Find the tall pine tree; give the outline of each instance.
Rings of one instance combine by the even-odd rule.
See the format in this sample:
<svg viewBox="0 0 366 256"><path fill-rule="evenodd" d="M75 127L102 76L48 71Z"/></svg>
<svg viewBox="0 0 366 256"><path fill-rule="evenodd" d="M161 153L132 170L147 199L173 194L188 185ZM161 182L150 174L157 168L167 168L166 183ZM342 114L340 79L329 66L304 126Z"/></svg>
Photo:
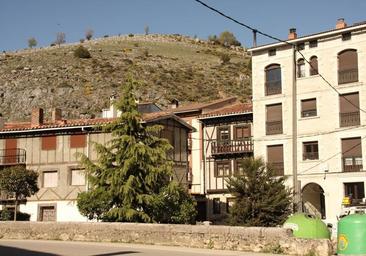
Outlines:
<svg viewBox="0 0 366 256"><path fill-rule="evenodd" d="M156 209L160 202L161 194L169 187L176 186L171 182L173 163L166 154L172 147L167 140L157 136L163 127L156 125L148 125L144 124L133 94L136 82L131 79L124 85L121 99L115 103L116 108L121 111L121 115L112 123L102 128L104 132L111 133L112 138L106 145L95 143L95 148L98 155L98 162L93 162L84 155L81 156L81 161L85 168L90 182L91 190L80 194L78 198L78 206L81 213L90 218L95 218L111 221L148 222L166 222L159 217ZM181 196L177 199L193 205L192 199ZM92 198L95 203L90 203L88 199ZM195 212L190 213L194 219ZM182 222L187 222L184 218Z"/></svg>
<svg viewBox="0 0 366 256"><path fill-rule="evenodd" d="M255 226L275 226L283 223L291 211L291 191L284 185L285 177L274 177L273 170L270 166L266 166L261 158L247 158L243 160L244 174L240 176L236 176L232 177L227 180L230 193L235 196L234 204L230 210L230 221L232 225Z"/></svg>

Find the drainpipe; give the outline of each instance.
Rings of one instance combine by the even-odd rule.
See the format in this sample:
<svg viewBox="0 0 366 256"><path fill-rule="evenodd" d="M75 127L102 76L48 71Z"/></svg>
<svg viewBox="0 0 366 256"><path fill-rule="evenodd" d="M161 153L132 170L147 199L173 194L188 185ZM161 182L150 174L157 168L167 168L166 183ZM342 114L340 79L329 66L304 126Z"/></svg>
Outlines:
<svg viewBox="0 0 366 256"><path fill-rule="evenodd" d="M202 156L203 162L203 193L205 196L206 192L206 152L204 130L204 125L201 121L201 130L202 138L201 145L203 157Z"/></svg>

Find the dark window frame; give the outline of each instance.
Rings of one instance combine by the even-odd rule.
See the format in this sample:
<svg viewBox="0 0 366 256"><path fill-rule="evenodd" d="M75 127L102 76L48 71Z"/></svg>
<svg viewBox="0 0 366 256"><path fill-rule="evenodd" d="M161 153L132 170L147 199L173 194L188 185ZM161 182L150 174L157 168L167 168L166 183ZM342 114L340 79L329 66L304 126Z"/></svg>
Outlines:
<svg viewBox="0 0 366 256"><path fill-rule="evenodd" d="M282 92L282 69L280 64L276 63L272 63L272 64L266 66L264 71L265 75L265 87L264 85L265 92L265 96L275 95L283 93ZM272 79L267 79L270 78Z"/></svg>
<svg viewBox="0 0 366 256"><path fill-rule="evenodd" d="M318 40L311 40L313 41L309 41L309 48L314 48L318 46Z"/></svg>
<svg viewBox="0 0 366 256"><path fill-rule="evenodd" d="M319 68L318 57L314 55L314 56L311 57L309 62L310 62L311 65L310 65L309 69L310 73L309 71L310 76L314 76L319 74ZM315 66L314 60L316 61L316 65Z"/></svg>
<svg viewBox="0 0 366 256"><path fill-rule="evenodd" d="M245 139L244 140L248 138L252 137L252 132L251 125L249 124L240 124L238 125L234 125L233 127L234 135L233 133L234 139L235 140L241 140ZM237 129L248 129L249 131L249 135L251 136L239 138L237 136Z"/></svg>
<svg viewBox="0 0 366 256"><path fill-rule="evenodd" d="M318 141L306 141L308 142L303 142L303 159L304 161L309 160L319 160L319 145ZM310 149L310 151L307 150Z"/></svg>
<svg viewBox="0 0 366 256"><path fill-rule="evenodd" d="M221 126L217 127L216 138L218 142L223 142L230 141L231 139L231 131L230 126L226 125L227 126ZM222 131L228 131L227 134L228 138L226 139L222 139L221 134Z"/></svg>
<svg viewBox="0 0 366 256"><path fill-rule="evenodd" d="M350 32L346 32L342 34L342 41L346 41L351 40L352 36L352 33Z"/></svg>
<svg viewBox="0 0 366 256"><path fill-rule="evenodd" d="M276 49L272 49L268 50L268 56L272 57L270 56L276 56Z"/></svg>
<svg viewBox="0 0 366 256"><path fill-rule="evenodd" d="M222 160L218 161L215 161L215 165L214 174L216 175L213 175L217 178L230 177L232 175L232 171L231 162L230 160ZM228 165L229 169L228 167L228 174L225 174L225 170L224 168L223 175L219 175L219 166L221 165Z"/></svg>
<svg viewBox="0 0 366 256"><path fill-rule="evenodd" d="M212 206L213 214L221 214L221 203L220 198L213 198L212 202Z"/></svg>
<svg viewBox="0 0 366 256"><path fill-rule="evenodd" d="M301 78L306 77L306 75L305 60L301 58L299 59L298 59L296 64L297 72L297 78Z"/></svg>
<svg viewBox="0 0 366 256"><path fill-rule="evenodd" d="M311 117L317 116L318 112L317 114L317 99L315 98L312 98L308 99L302 99L300 103L301 103L301 116L302 118ZM315 107L314 109L304 110L303 107L304 109L303 103L307 102L311 102L309 101L315 101Z"/></svg>
<svg viewBox="0 0 366 256"><path fill-rule="evenodd" d="M344 195L346 196L350 196L351 193L348 193L352 191L355 193L352 193L351 199L362 200L364 197L365 199L365 187L364 182L345 182L344 185Z"/></svg>

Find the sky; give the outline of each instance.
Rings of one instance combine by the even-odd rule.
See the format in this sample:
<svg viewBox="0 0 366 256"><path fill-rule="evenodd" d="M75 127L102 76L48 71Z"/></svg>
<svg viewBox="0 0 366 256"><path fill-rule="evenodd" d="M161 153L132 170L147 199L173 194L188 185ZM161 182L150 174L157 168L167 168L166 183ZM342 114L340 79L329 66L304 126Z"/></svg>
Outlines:
<svg viewBox="0 0 366 256"><path fill-rule="evenodd" d="M30 36L36 38L39 47L49 45L55 41L57 32L64 32L66 36L66 42L76 42L85 37L85 31L91 28L94 32L94 37L102 37L105 35L132 34L143 34L145 25L149 27L150 34L179 34L198 37L204 39L213 34L217 35L226 30L230 30L245 47L252 47L252 32L222 17L192 0L0 0L0 51L12 51L27 48ZM203 1L236 19L257 29L282 39L286 39L289 28L295 27L299 36L310 34L334 28L337 18L344 18L348 25L366 20L366 0L309 0L305 1L285 0L203 0ZM274 41L258 36L258 45Z"/></svg>

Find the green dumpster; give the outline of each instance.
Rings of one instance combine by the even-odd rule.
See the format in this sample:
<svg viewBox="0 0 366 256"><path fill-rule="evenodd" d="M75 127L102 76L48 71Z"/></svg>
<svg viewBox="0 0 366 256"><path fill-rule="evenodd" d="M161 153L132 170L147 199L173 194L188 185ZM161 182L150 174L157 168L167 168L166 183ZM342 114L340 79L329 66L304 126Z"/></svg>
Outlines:
<svg viewBox="0 0 366 256"><path fill-rule="evenodd" d="M342 255L366 255L366 214L351 214L341 219L338 223L337 250L337 254Z"/></svg>
<svg viewBox="0 0 366 256"><path fill-rule="evenodd" d="M289 217L287 221L284 224L284 228L292 229L294 236L300 238L310 238L312 239L323 238L330 239L330 233L325 223L318 218L314 216L309 214L298 213Z"/></svg>

